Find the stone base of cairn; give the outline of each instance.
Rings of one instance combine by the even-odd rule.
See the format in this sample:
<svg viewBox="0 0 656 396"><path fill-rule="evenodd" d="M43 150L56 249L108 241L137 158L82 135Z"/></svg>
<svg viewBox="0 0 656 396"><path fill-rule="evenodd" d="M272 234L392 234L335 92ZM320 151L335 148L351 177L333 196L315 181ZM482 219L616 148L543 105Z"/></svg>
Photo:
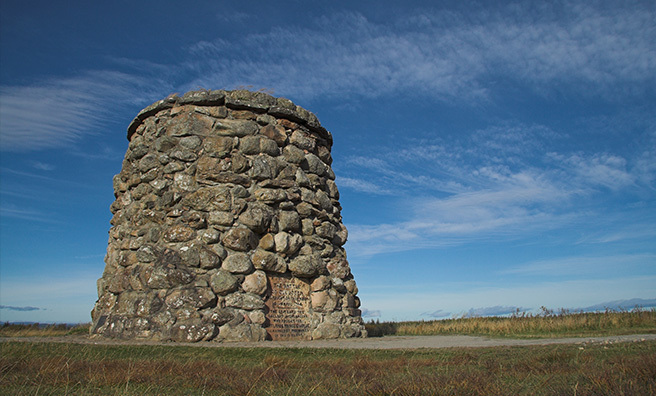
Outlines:
<svg viewBox="0 0 656 396"><path fill-rule="evenodd" d="M297 339L324 339L366 336L359 306L358 291L343 248L348 232L342 223L338 192L331 167L332 135L321 126L315 115L285 99L273 97L262 92L239 91L197 91L159 101L141 111L128 128L129 145L120 173L113 178L115 199L104 272L98 283L98 299L92 312L91 336L188 342L207 341L251 341Z"/></svg>

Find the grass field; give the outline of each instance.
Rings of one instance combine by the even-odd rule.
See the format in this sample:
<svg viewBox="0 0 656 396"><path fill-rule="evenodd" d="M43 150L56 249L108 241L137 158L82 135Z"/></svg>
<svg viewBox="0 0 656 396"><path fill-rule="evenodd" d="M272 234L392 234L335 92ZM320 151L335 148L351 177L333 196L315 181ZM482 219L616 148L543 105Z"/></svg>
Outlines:
<svg viewBox="0 0 656 396"><path fill-rule="evenodd" d="M173 345L104 345L40 342L38 337L81 335L88 334L88 325L67 326L0 325L0 336L33 336L36 342L14 342L9 339L0 344L0 394L23 395L511 395L656 395L656 341L607 344L579 344L523 347L465 348L430 350L367 350L268 348L220 348ZM656 333L656 311L635 310L630 312L609 312L593 314L545 313L539 316L521 315L510 318L465 318L441 321L388 323L371 323L367 325L371 333L409 335L446 334L466 334L521 337L554 337Z"/></svg>
<svg viewBox="0 0 656 396"><path fill-rule="evenodd" d="M498 337L525 338L545 338L564 337L605 336L631 334L645 334L656 333L656 310L635 309L631 311L611 311L592 313L574 313L563 311L556 313L543 308L539 315L519 314L508 317L467 317L454 319L427 321L405 322L372 322L365 324L370 336L395 335L478 335Z"/></svg>
<svg viewBox="0 0 656 396"><path fill-rule="evenodd" d="M1 344L0 373L0 394L17 395L329 395L648 395L656 393L656 342L647 342L601 345L575 345L398 351L317 349L254 349L191 347L169 345L159 346L119 346L42 343L5 342Z"/></svg>

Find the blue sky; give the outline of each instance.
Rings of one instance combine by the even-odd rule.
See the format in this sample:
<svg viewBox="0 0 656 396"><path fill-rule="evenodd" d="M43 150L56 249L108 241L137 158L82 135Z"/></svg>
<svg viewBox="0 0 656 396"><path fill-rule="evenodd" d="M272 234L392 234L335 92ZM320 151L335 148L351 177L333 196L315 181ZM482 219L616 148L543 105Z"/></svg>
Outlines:
<svg viewBox="0 0 656 396"><path fill-rule="evenodd" d="M346 249L367 320L433 319L470 312L487 314L552 307L580 308L617 300L656 298L656 27L656 4L652 1L558 1L486 2L452 1L268 2L200 1L191 3L167 1L59 2L3 0L0 12L0 321L87 322L96 297L95 282L103 270L113 193L111 179L119 170L127 146L126 127L140 109L170 94L199 88L224 89L246 86L275 92L314 112L334 137L333 157L345 223L350 233Z"/></svg>

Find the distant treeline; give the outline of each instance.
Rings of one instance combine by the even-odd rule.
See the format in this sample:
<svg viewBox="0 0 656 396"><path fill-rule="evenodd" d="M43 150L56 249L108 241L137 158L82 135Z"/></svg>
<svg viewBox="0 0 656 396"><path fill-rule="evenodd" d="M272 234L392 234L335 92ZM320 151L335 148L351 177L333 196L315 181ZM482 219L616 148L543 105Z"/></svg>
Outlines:
<svg viewBox="0 0 656 396"><path fill-rule="evenodd" d="M19 337L42 336L58 336L67 335L88 333L89 324L47 323L18 323L4 322L0 327L0 336L5 337Z"/></svg>

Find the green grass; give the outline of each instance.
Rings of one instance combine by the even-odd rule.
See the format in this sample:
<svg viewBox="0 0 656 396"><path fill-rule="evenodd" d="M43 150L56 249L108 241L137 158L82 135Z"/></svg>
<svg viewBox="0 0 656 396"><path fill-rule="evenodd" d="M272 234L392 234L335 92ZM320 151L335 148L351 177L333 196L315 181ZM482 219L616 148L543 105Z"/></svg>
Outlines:
<svg viewBox="0 0 656 396"><path fill-rule="evenodd" d="M66 324L41 324L37 323L29 324L14 324L6 322L0 326L0 337L41 337L60 336L81 335L85 335L89 333L89 323L85 324L70 325Z"/></svg>
<svg viewBox="0 0 656 396"><path fill-rule="evenodd" d="M571 345L466 349L419 350L377 350L216 348L167 345L161 346L112 346L87 344L3 342L0 360L0 393L16 395L323 395L522 395L646 395L656 393L656 342L647 342L589 346Z"/></svg>
<svg viewBox="0 0 656 396"><path fill-rule="evenodd" d="M511 317L466 317L454 319L427 321L401 322L371 322L365 324L370 336L397 335L479 335L495 337L534 338L608 336L630 334L643 334L656 333L656 309L647 310L637 309L622 312L610 311L595 313L572 313L565 311L557 313L544 309L540 315L518 314Z"/></svg>

